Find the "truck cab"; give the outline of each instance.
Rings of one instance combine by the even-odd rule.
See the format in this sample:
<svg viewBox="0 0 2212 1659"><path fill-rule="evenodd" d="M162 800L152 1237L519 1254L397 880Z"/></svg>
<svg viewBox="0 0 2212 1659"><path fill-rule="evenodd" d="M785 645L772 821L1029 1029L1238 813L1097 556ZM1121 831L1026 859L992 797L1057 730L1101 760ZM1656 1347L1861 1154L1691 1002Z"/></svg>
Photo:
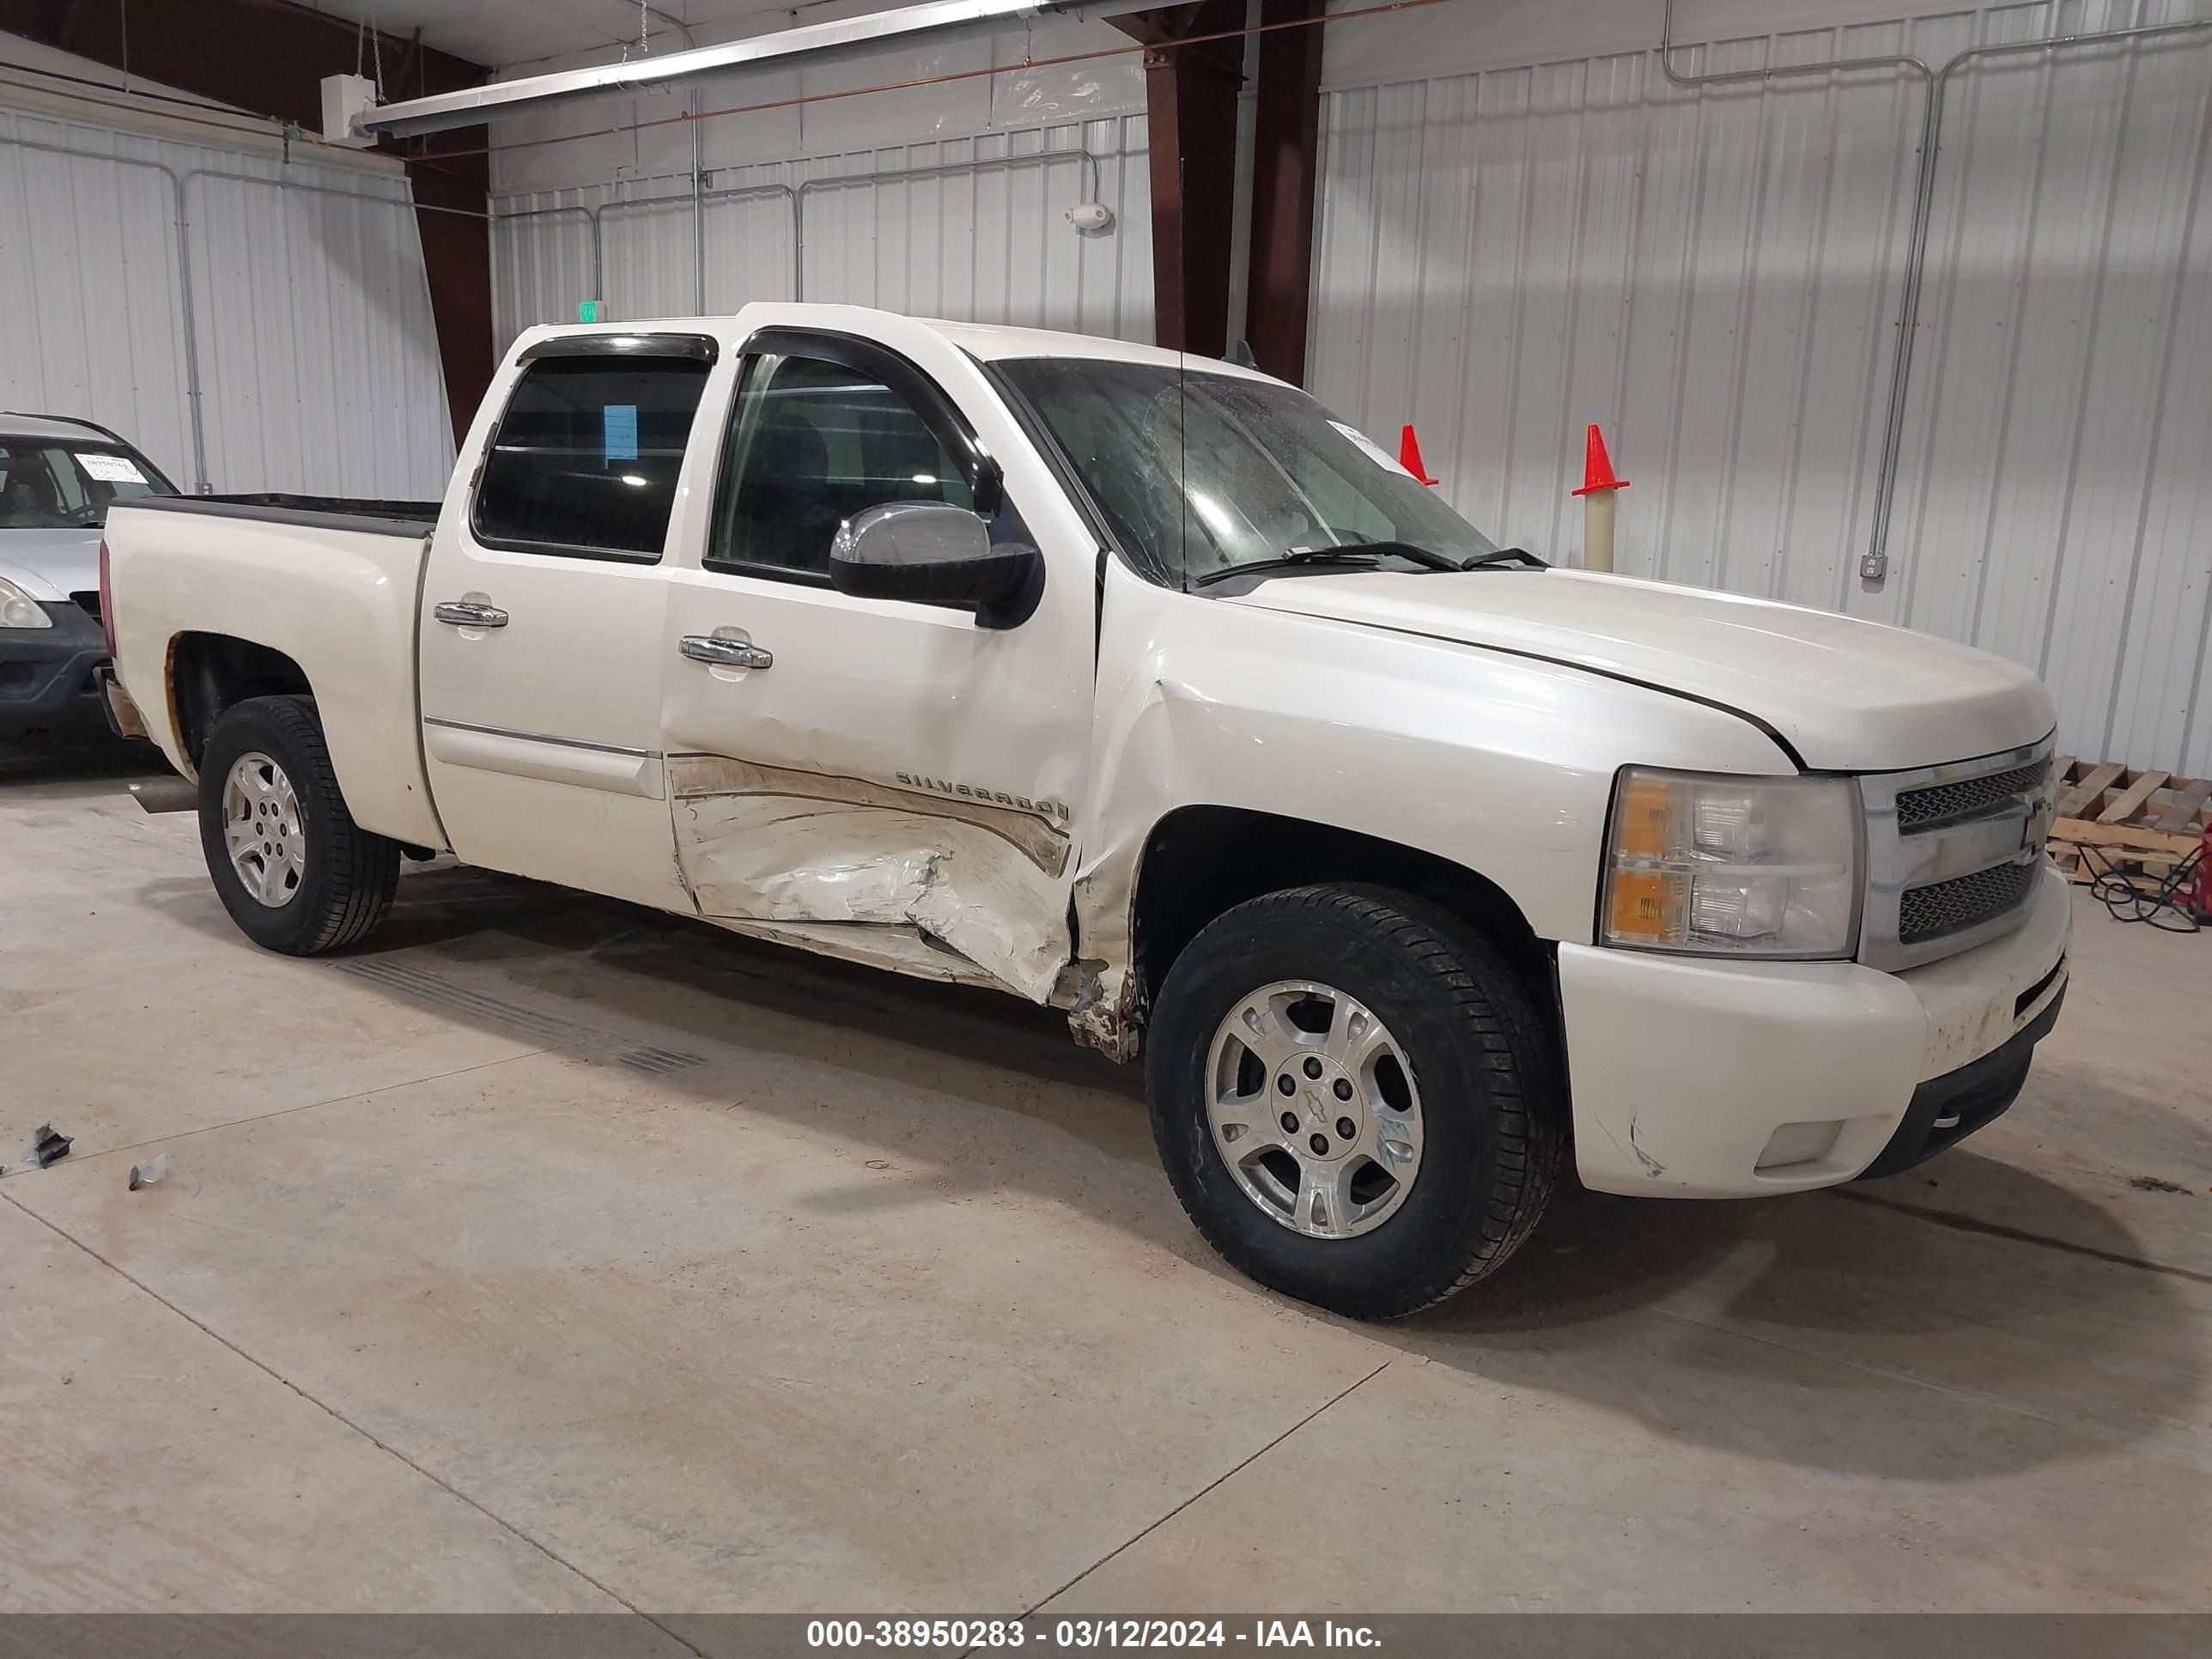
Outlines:
<svg viewBox="0 0 2212 1659"><path fill-rule="evenodd" d="M201 781L203 836L217 893L249 937L303 955L366 938L409 848L640 902L752 936L1063 1008L1079 1039L1145 1065L1161 1154L1188 1212L1229 1260L1268 1285L1362 1317L1402 1315L1484 1278L1527 1237L1568 1162L1588 1186L1668 1197L1759 1195L1829 1185L1929 1156L2009 1106L2064 993L2069 894L2041 850L2055 790L2051 702L2027 671L1964 647L1809 610L1562 568L1494 542L1305 393L1250 370L1122 343L814 305L755 305L733 317L531 331L510 352L439 504L197 500L127 508L109 532L123 693L171 759Z"/></svg>

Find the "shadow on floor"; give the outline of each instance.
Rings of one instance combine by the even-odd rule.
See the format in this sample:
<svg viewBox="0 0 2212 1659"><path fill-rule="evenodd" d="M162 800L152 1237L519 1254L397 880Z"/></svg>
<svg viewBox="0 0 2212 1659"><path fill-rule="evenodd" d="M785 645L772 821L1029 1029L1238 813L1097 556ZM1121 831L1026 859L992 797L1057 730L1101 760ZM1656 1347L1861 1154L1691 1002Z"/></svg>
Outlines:
<svg viewBox="0 0 2212 1659"><path fill-rule="evenodd" d="M69 801L128 793L131 783L177 777L163 757L150 744L103 738L65 749L24 749L0 744L0 800L10 804Z"/></svg>
<svg viewBox="0 0 2212 1659"><path fill-rule="evenodd" d="M1427 1315L1374 1333L1382 1341L1497 1383L1571 1395L1674 1434L1793 1465L1899 1478L1960 1480L2027 1467L2079 1450L2079 1440L2044 1431L1963 1435L1931 1462L1929 1435L1854 1431L1844 1425L1928 1400L1918 1382L2047 1425L2069 1422L2107 1442L2196 1430L2205 1382L2190 1346L2172 1335L2203 1296L2185 1281L2023 1240L1993 1237L1832 1194L1740 1202L1663 1202L1589 1194L1570 1179L1537 1235L1497 1279ZM1119 1067L1070 1043L1061 1016L994 993L914 981L754 941L637 906L441 863L409 870L392 921L353 962L392 964L478 994L452 1006L454 1019L497 1024L485 991L539 1019L563 1014L580 1026L625 1025L656 1049L699 1061L653 1083L714 1111L773 1115L884 1148L910 1176L822 1195L824 1213L1012 1188L1110 1219L1163 1252L1241 1285L1194 1234L1156 1165L1138 1066ZM2124 1224L2076 1193L1962 1148L1927 1168L2051 1233L2123 1261L2142 1254ZM806 1095L751 1086L745 1060L766 1053L834 1067L863 1086ZM237 940L205 884L179 878L143 889L149 903L212 936ZM865 1085L869 1078L935 1091L945 1106L883 1112Z"/></svg>

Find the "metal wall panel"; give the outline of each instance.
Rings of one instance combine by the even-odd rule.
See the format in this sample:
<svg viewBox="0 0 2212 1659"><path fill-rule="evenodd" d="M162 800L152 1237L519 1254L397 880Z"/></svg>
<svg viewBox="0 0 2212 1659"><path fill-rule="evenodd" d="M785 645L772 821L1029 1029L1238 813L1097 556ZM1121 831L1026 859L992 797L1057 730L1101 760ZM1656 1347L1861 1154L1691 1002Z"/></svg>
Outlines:
<svg viewBox="0 0 2212 1659"><path fill-rule="evenodd" d="M1152 276L1148 164L1143 117L1117 117L1079 125L840 156L809 167L804 212L806 297L871 305L921 315L1066 330L1149 341L1152 331ZM1065 217L1073 205L1096 198L1114 210L1115 223L1101 234L1078 232ZM860 173L877 176L842 185L826 181ZM911 170L928 174L910 179L880 177Z"/></svg>
<svg viewBox="0 0 2212 1659"><path fill-rule="evenodd" d="M1322 398L1386 438L1410 419L1454 503L1494 533L1559 559L1578 559L1582 428L1600 421L1632 487L1621 500L1620 569L1832 608L1965 639L2036 667L2061 702L2063 744L2074 752L2212 775L2212 718L2193 714L2212 666L2212 42L2202 36L1976 64L1954 77L1940 142L1937 190L1886 583L1864 584L1856 568L1869 537L1911 206L1919 83L1887 70L1690 93L1664 81L1654 52L1618 52L1435 76L1424 64L1480 55L1437 37L1482 18L1447 8L1395 77L1376 70L1376 40L1361 40L1363 83L1327 91L1311 382ZM2175 20L2212 11L2187 0L1960 9L1912 20L1790 30L1679 52L1680 74L1905 51L1937 65L1968 45Z"/></svg>
<svg viewBox="0 0 2212 1659"><path fill-rule="evenodd" d="M732 311L750 300L802 297L956 319L1042 325L1148 340L1152 329L1151 224L1143 117L1114 117L742 167L714 167L705 209L706 296L710 311ZM578 300L604 298L616 318L681 315L695 309L695 228L687 180L660 179L532 192L495 203L495 307L502 342L532 323L574 319ZM1104 233L1079 233L1064 216L1094 194L1115 211L1115 224ZM597 211L602 252L601 294L592 294L591 212Z"/></svg>
<svg viewBox="0 0 2212 1659"><path fill-rule="evenodd" d="M13 321L0 345L0 404L88 416L125 432L183 484L194 475L185 294L191 292L209 478L216 489L421 497L441 495L453 453L416 220L404 180L125 133L25 112L0 109L0 292L12 296ZM33 144L92 153L63 155Z"/></svg>

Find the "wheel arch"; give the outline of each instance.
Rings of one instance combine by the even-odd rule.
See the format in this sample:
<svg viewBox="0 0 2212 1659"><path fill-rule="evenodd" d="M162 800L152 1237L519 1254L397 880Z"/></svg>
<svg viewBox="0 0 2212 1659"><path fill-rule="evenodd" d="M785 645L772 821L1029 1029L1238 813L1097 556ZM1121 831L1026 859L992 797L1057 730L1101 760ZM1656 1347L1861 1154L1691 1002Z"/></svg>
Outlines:
<svg viewBox="0 0 2212 1659"><path fill-rule="evenodd" d="M1147 836L1136 861L1131 909L1131 968L1140 997L1149 1000L1182 951L1209 922L1234 906L1267 893L1316 883L1371 884L1402 891L1436 905L1486 938L1523 979L1537 1006L1557 1022L1553 946L1538 935L1510 894L1482 873L1438 854L1362 832L1254 809L1200 804L1179 807L1160 818Z"/></svg>
<svg viewBox="0 0 2212 1659"><path fill-rule="evenodd" d="M313 687L301 665L285 652L237 635L194 630L178 633L169 642L167 678L172 719L180 755L196 771L209 737L223 714L238 703L258 696L284 695L313 696Z"/></svg>

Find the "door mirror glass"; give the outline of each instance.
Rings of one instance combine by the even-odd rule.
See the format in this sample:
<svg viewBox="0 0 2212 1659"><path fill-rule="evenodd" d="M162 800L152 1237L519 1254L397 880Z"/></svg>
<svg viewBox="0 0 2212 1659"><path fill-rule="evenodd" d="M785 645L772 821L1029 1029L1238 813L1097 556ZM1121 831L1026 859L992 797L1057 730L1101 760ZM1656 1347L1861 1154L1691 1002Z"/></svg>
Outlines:
<svg viewBox="0 0 2212 1659"><path fill-rule="evenodd" d="M830 547L830 573L836 591L856 597L976 608L979 626L1001 628L1014 626L1033 611L1042 586L1042 559L1036 548L1019 544L993 544L986 520L964 507L928 501L893 501L866 507L842 524Z"/></svg>

